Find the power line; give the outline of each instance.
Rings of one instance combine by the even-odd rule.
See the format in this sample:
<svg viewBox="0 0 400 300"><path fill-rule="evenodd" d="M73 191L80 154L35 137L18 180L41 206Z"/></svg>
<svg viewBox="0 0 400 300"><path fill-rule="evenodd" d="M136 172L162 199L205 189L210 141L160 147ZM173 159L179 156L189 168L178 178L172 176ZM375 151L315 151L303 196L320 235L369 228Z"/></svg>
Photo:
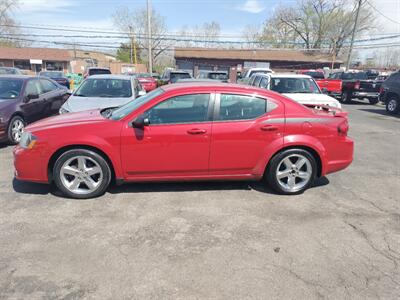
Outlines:
<svg viewBox="0 0 400 300"><path fill-rule="evenodd" d="M389 17L384 14L373 5L367 0L364 1L374 10L379 14L388 20L392 22L400 25L400 22L397 21Z"/></svg>

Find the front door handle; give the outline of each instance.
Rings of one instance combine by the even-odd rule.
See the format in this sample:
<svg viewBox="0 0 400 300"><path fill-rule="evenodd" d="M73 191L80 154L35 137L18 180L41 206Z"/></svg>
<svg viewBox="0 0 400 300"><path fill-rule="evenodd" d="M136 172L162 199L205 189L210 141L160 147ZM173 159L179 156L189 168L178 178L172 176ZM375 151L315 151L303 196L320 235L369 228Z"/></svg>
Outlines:
<svg viewBox="0 0 400 300"><path fill-rule="evenodd" d="M191 129L186 132L189 134L196 135L201 134L205 134L207 131L204 129L200 129L194 128L196 129Z"/></svg>
<svg viewBox="0 0 400 300"><path fill-rule="evenodd" d="M277 131L278 129L278 127L273 125L265 125L260 128L262 131Z"/></svg>

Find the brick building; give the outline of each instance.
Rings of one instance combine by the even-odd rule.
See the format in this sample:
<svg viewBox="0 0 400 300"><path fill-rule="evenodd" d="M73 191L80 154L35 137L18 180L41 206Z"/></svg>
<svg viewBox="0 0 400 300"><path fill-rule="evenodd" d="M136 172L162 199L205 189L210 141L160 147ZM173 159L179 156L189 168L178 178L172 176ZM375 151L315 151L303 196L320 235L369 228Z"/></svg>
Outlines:
<svg viewBox="0 0 400 300"><path fill-rule="evenodd" d="M36 73L42 70L49 70L68 71L70 61L71 57L67 50L62 49L44 48L16 48L0 47L0 66L11 67L15 67L25 71L28 73Z"/></svg>
<svg viewBox="0 0 400 300"><path fill-rule="evenodd" d="M332 57L328 55L314 54L308 52L296 50L257 50L235 49L218 49L196 48L176 48L174 55L177 69L186 70L196 76L198 71L221 70L230 71L231 67L239 71L252 67L268 67L274 70L283 71L302 69L317 69L325 67L332 67ZM334 63L334 68L339 68L342 62L337 60Z"/></svg>

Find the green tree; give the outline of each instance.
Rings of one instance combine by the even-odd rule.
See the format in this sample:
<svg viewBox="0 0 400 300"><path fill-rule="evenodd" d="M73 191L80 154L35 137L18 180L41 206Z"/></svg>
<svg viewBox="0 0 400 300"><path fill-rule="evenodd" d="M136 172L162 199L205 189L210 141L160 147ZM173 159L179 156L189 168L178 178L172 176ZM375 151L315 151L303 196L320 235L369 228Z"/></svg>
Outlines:
<svg viewBox="0 0 400 300"><path fill-rule="evenodd" d="M129 42L127 43L121 43L120 46L117 51L117 59L123 62L130 63L131 59L131 46ZM140 54L139 44L135 43L136 47L137 63L141 63ZM132 60L134 63L134 48L132 48Z"/></svg>

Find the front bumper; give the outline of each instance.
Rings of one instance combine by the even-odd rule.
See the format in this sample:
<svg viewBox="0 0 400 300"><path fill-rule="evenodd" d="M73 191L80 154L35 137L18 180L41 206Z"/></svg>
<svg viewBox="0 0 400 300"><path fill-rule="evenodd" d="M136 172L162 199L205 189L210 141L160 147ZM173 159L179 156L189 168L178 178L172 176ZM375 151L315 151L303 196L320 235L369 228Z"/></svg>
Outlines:
<svg viewBox="0 0 400 300"><path fill-rule="evenodd" d="M39 147L31 149L25 149L17 145L13 151L14 159L15 175L16 179L26 181L36 182L41 183L48 183L47 160L46 162L41 154L41 148Z"/></svg>
<svg viewBox="0 0 400 300"><path fill-rule="evenodd" d="M344 138L337 142L337 145L335 142L335 149L331 149L331 153L327 154L329 155L325 170L324 175L336 172L342 170L346 168L351 164L353 160L354 150L354 143L352 139L348 137L344 137Z"/></svg>

